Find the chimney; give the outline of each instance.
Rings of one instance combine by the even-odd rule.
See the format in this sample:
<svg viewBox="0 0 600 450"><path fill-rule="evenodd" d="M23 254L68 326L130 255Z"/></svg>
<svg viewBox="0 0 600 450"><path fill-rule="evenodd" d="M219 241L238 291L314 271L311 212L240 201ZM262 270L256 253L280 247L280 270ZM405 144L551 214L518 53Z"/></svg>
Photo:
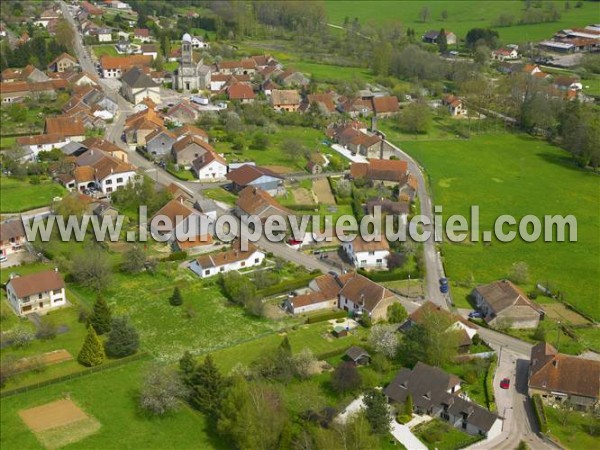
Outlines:
<svg viewBox="0 0 600 450"><path fill-rule="evenodd" d="M93 156L94 152L93 148L91 149L90 150L90 155Z"/></svg>

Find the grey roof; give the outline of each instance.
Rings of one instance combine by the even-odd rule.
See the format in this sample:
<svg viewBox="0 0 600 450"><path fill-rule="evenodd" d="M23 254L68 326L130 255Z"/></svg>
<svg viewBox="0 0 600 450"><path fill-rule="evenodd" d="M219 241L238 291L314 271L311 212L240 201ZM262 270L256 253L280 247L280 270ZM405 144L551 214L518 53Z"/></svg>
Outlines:
<svg viewBox="0 0 600 450"><path fill-rule="evenodd" d="M137 67L134 67L131 69L122 76L121 80L133 88L158 87L158 85L147 75L143 73L141 69Z"/></svg>
<svg viewBox="0 0 600 450"><path fill-rule="evenodd" d="M59 149L66 155L69 156L73 155L74 156L78 156L86 150L88 150L86 146L78 142L71 141Z"/></svg>
<svg viewBox="0 0 600 450"><path fill-rule="evenodd" d="M206 213L208 212L217 211L217 206L215 202L213 200L209 199L204 199L206 200L199 200L195 202L194 207L201 212Z"/></svg>
<svg viewBox="0 0 600 450"><path fill-rule="evenodd" d="M455 395L448 395L446 399L442 401L442 405L447 405L448 409L447 412L455 417L464 414L467 416L466 421L480 429L488 432L498 418L497 415L474 403L463 399Z"/></svg>
<svg viewBox="0 0 600 450"><path fill-rule="evenodd" d="M346 357L347 356L354 361L356 361L362 357L364 356L370 358L370 356L368 352L362 348L357 346L351 346L345 353Z"/></svg>

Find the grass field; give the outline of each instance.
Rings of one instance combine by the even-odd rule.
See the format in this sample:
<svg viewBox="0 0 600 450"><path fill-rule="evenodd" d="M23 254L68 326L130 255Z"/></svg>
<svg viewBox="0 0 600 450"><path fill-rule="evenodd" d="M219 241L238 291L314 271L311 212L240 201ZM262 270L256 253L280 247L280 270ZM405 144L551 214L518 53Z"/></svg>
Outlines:
<svg viewBox="0 0 600 450"><path fill-rule="evenodd" d="M87 413L99 421L101 426L97 432L72 446L74 448L98 449L121 448L226 448L208 436L205 418L186 407L160 418L149 418L138 408L137 399L142 375L148 363L144 361L136 361L120 367L111 369L63 383L56 384L2 400L0 421L2 432L0 439L0 446L4 448L37 449L42 448L34 436L18 416L18 411L63 398L66 394Z"/></svg>
<svg viewBox="0 0 600 450"><path fill-rule="evenodd" d="M492 230L495 219L502 214L510 214L518 220L525 215L532 214L540 218L547 214L573 214L577 219L578 242L526 243L518 239L510 243L491 242L488 246L481 243L445 244L443 248L447 273L452 281L458 281L474 279L475 283L485 283L507 276L513 263L523 260L528 264L531 284L524 286L529 291L536 282L549 283L565 294L566 299L596 319L600 318L597 301L600 296L600 268L596 257L600 251L600 217L597 212L600 196L598 176L581 170L574 165L566 152L545 142L522 135L503 134L497 136L477 137L467 141L461 140L428 142L406 141L402 146L421 163L429 176L435 204L443 206L443 215L446 219L452 214L461 214L469 217L469 205L478 205L480 209L480 230ZM471 289L452 286L457 305L467 305L464 299Z"/></svg>
<svg viewBox="0 0 600 450"><path fill-rule="evenodd" d="M101 58L100 57L105 55L112 56L118 56L119 54L113 44L110 44L106 45L101 45L93 46L92 49L97 58Z"/></svg>
<svg viewBox="0 0 600 450"><path fill-rule="evenodd" d="M524 1L439 1L435 2L417 1L379 1L375 4L365 1L347 1L327 0L325 3L330 23L343 26L344 20L347 16L351 21L357 16L362 24L372 21L376 23L396 22L402 24L403 28L410 27L415 29L416 35L420 36L430 29L438 30L443 27L448 31L454 32L462 40L470 29L476 27L490 27L495 19L505 12L515 17L515 23L522 16ZM562 17L557 22L528 25L518 25L497 29L503 43L517 43L527 41L537 41L549 38L560 29L587 25L593 22L593 17L598 15L598 6L591 2L583 2L583 8L574 8L576 2L570 2L571 10L564 11L564 2L553 2ZM427 23L420 22L420 11L426 6L430 9L430 17ZM442 19L442 11L447 11L448 15L446 20Z"/></svg>
<svg viewBox="0 0 600 450"><path fill-rule="evenodd" d="M16 137L10 136L2 136L4 137L0 137L0 150L10 148L14 145L16 141Z"/></svg>
<svg viewBox="0 0 600 450"><path fill-rule="evenodd" d="M549 434L563 446L570 449L586 449L597 448L598 444L598 437L589 434L589 427L591 420L598 420L598 418L592 419L591 415L586 415L576 411L568 412L568 418L564 425L561 421L560 412L556 409L549 407L544 407L548 422Z"/></svg>
<svg viewBox="0 0 600 450"><path fill-rule="evenodd" d="M11 178L2 176L0 179L0 212L4 213L25 211L49 205L54 197L63 196L66 191L64 187L51 181L45 181L35 185L26 180L22 181L15 178Z"/></svg>
<svg viewBox="0 0 600 450"><path fill-rule="evenodd" d="M432 421L419 425L412 430L417 437L430 449L443 450L456 450L467 446L482 439L482 436L472 436L457 429L444 422L439 419L434 419Z"/></svg>

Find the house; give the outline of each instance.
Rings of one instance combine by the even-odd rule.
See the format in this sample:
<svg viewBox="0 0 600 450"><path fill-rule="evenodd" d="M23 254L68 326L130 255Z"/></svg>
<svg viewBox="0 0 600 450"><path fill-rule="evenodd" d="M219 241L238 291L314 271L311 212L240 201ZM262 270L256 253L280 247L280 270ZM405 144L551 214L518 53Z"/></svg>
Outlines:
<svg viewBox="0 0 600 450"><path fill-rule="evenodd" d="M581 82L579 78L575 77L563 76L555 78L553 84L556 89L563 91L581 91L583 87Z"/></svg>
<svg viewBox="0 0 600 450"><path fill-rule="evenodd" d="M375 269L387 269L387 259L390 254L390 250L389 245L384 236L375 236L380 240L365 241L362 236L357 235L354 240L342 244L343 249L350 261L356 268Z"/></svg>
<svg viewBox="0 0 600 450"><path fill-rule="evenodd" d="M500 280L486 285L480 286L474 289L472 295L476 303L477 308L481 310L485 316L485 321L491 326L508 326L512 328L527 329L532 329L537 327L544 314L540 307L531 301L523 291L508 280Z"/></svg>
<svg viewBox="0 0 600 450"><path fill-rule="evenodd" d="M24 249L24 245L27 241L25 230L21 219L14 219L0 222L0 256L6 256Z"/></svg>
<svg viewBox="0 0 600 450"><path fill-rule="evenodd" d="M214 148L199 136L193 135L187 135L175 142L172 147L172 153L176 163L181 167L189 170L192 166L192 162L206 153L211 152L215 153Z"/></svg>
<svg viewBox="0 0 600 450"><path fill-rule="evenodd" d="M141 103L146 97L157 103L161 102L160 86L156 83L138 67L133 67L121 76L121 89L124 97L132 103L135 104Z"/></svg>
<svg viewBox="0 0 600 450"><path fill-rule="evenodd" d="M28 82L32 83L37 82L43 82L51 80L45 73L38 69L31 64L22 69L12 69L8 68L3 71L0 75L2 82L13 82L17 81L22 82Z"/></svg>
<svg viewBox="0 0 600 450"><path fill-rule="evenodd" d="M406 180L408 173L408 163L404 160L396 160L370 159L367 163L353 162L351 165L351 169L350 173L353 178L358 179L363 178L372 182L379 181L392 184L401 183Z"/></svg>
<svg viewBox="0 0 600 450"><path fill-rule="evenodd" d="M180 125L182 124L195 122L197 120L199 113L195 106L187 99L183 99L172 106L168 110L165 115L166 118L172 122Z"/></svg>
<svg viewBox="0 0 600 450"><path fill-rule="evenodd" d="M241 82L236 82L227 87L226 91L229 100L234 101L238 101L242 103L249 103L254 101L255 95L252 87L250 84Z"/></svg>
<svg viewBox="0 0 600 450"><path fill-rule="evenodd" d="M438 30L429 30L422 38L423 42L434 44L437 44L440 31ZM457 40L456 35L452 32L445 31L447 45L452 45L456 44Z"/></svg>
<svg viewBox="0 0 600 450"><path fill-rule="evenodd" d="M209 138L207 132L204 130L195 126L188 124L182 126L174 129L171 131L177 136L178 140L184 137L189 136L194 136L204 141L204 142L209 143Z"/></svg>
<svg viewBox="0 0 600 450"><path fill-rule="evenodd" d="M403 216L403 220L406 224L406 219L410 211L410 203L407 201L394 201L389 199L381 198L375 198L366 201L367 211L370 215L374 215L377 208L379 208L381 214L385 214L399 216Z"/></svg>
<svg viewBox="0 0 600 450"><path fill-rule="evenodd" d="M58 56L48 64L48 69L54 72L64 72L72 69L79 66L78 60L72 56L66 53L62 53L62 54Z"/></svg>
<svg viewBox="0 0 600 450"><path fill-rule="evenodd" d="M201 213L190 206L183 196L171 200L165 205L151 218L150 225L150 230L153 237L160 242L168 242L173 243L177 241L181 242L186 241L195 241L204 236L203 240L206 240L205 236L211 234L210 229L213 222L209 217Z"/></svg>
<svg viewBox="0 0 600 450"><path fill-rule="evenodd" d="M191 170L200 181L220 181L224 180L227 173L227 163L224 158L213 151L207 151L191 162Z"/></svg>
<svg viewBox="0 0 600 450"><path fill-rule="evenodd" d="M96 35L99 43L107 42L111 42L113 40L112 37L112 30L109 28L104 27L102 28L98 28L94 30L91 34Z"/></svg>
<svg viewBox="0 0 600 450"><path fill-rule="evenodd" d="M266 168L249 164L245 164L240 167L230 171L227 175L226 178L232 182L232 190L235 192L239 192L249 186L255 187L267 192L271 195L275 196L280 193L283 182L283 177Z"/></svg>
<svg viewBox="0 0 600 450"><path fill-rule="evenodd" d="M292 86L303 87L309 85L310 81L305 75L300 72L296 71L289 70L285 71L276 78L280 85L285 86Z"/></svg>
<svg viewBox="0 0 600 450"><path fill-rule="evenodd" d="M308 94L301 104L299 110L302 112L308 112L315 108L324 115L328 115L332 114L336 112L336 107L334 98L332 93L325 93L321 94Z"/></svg>
<svg viewBox="0 0 600 450"><path fill-rule="evenodd" d="M492 60L503 62L509 60L515 60L519 58L519 54L515 48L501 48L492 51L491 56Z"/></svg>
<svg viewBox="0 0 600 450"><path fill-rule="evenodd" d="M191 239L185 239L181 240L177 239L173 240L171 244L172 250L175 252L185 252L189 255L193 255L197 254L201 252L213 244L213 239L210 234L206 234L197 236Z"/></svg>
<svg viewBox="0 0 600 450"><path fill-rule="evenodd" d="M369 157L375 157L380 155L383 143L383 141L379 135L370 135L365 133L359 129L360 124L354 122L349 124L344 124L328 129L327 133L333 138L335 142L350 150L354 154L360 154Z"/></svg>
<svg viewBox="0 0 600 450"><path fill-rule="evenodd" d="M205 41L203 37L197 36L193 36L191 41L193 49L197 50L198 49L206 49L210 47L209 42Z"/></svg>
<svg viewBox="0 0 600 450"><path fill-rule="evenodd" d="M61 135L70 140L80 142L85 139L85 128L83 122L64 116L56 116L54 117L47 117L45 121L45 127L44 131L46 134Z"/></svg>
<svg viewBox="0 0 600 450"><path fill-rule="evenodd" d="M35 157L37 157L40 152L45 151L49 151L55 148L61 148L70 142L63 134L43 134L39 135L16 137L16 143L28 153Z"/></svg>
<svg viewBox="0 0 600 450"><path fill-rule="evenodd" d="M396 297L393 293L382 286L357 273L350 273L342 276L343 286L338 295L338 307L357 315L368 314L373 321L387 320L387 307L397 301Z"/></svg>
<svg viewBox="0 0 600 450"><path fill-rule="evenodd" d="M142 42L151 42L153 39L151 35L150 34L150 30L146 28L137 28L135 29L134 30L134 38L139 40Z"/></svg>
<svg viewBox="0 0 600 450"><path fill-rule="evenodd" d="M442 105L446 106L451 115L455 117L463 116L467 116L467 109L464 105L462 100L454 95L449 94L442 97Z"/></svg>
<svg viewBox="0 0 600 450"><path fill-rule="evenodd" d="M204 278L219 274L261 265L265 259L266 255L250 243L245 251L241 249L239 242L235 242L231 250L210 254L200 256L189 265L190 269L200 277Z"/></svg>
<svg viewBox="0 0 600 450"><path fill-rule="evenodd" d="M271 96L273 90L278 89L279 89L279 85L278 85L273 81L270 79L266 79L261 85L261 89L263 92L267 97Z"/></svg>
<svg viewBox="0 0 600 450"><path fill-rule="evenodd" d="M328 273L314 278L309 284L309 291L299 295L289 296L285 303L284 308L290 313L295 315L325 309L336 309L338 305L338 295L344 284L346 278L350 276L346 274L341 276L333 275Z"/></svg>
<svg viewBox="0 0 600 450"><path fill-rule="evenodd" d="M371 356L367 351L360 347L356 346L351 346L344 354L344 358L354 363L354 365L368 365L371 360Z"/></svg>
<svg viewBox="0 0 600 450"><path fill-rule="evenodd" d="M108 55L104 55L100 58L100 62L103 78L121 78L122 74L123 74L133 67L150 67L152 63L152 57L147 55L110 56Z"/></svg>
<svg viewBox="0 0 600 450"><path fill-rule="evenodd" d="M171 131L165 128L158 128L147 136L146 137L146 149L147 153L153 156L163 158L168 157L172 152L172 146L177 140L177 136Z"/></svg>
<svg viewBox="0 0 600 450"><path fill-rule="evenodd" d="M254 216L264 221L271 216L276 216L287 217L293 213L282 206L267 192L252 186L248 186L240 192L236 204L235 212L239 217L248 216Z"/></svg>
<svg viewBox="0 0 600 450"><path fill-rule="evenodd" d="M4 82L0 83L0 96L2 103L12 103L20 101L26 98L31 98L36 99L44 96L52 99L56 98L58 89L62 91L67 89L68 85L67 80L53 80L38 82Z"/></svg>
<svg viewBox="0 0 600 450"><path fill-rule="evenodd" d="M236 61L220 61L215 64L215 71L218 73L228 75L249 75L253 76L256 72L256 64L255 60L251 58L249 58Z"/></svg>
<svg viewBox="0 0 600 450"><path fill-rule="evenodd" d="M57 269L20 276L11 276L6 285L6 291L8 300L11 306L17 315L22 316L32 313L44 314L51 310L67 305L67 300L65 294L65 285L62 277Z"/></svg>
<svg viewBox="0 0 600 450"><path fill-rule="evenodd" d="M548 404L564 404L579 410L595 411L600 405L600 361L558 353L552 345L544 342L534 345L531 351L528 379L528 394L532 396L537 394Z"/></svg>
<svg viewBox="0 0 600 450"><path fill-rule="evenodd" d="M164 189L169 192L175 200L176 199L183 198L184 200L191 201L193 200L193 196L184 188L175 183L171 183ZM216 215L215 218L216 220Z"/></svg>
<svg viewBox="0 0 600 450"><path fill-rule="evenodd" d="M102 138L96 137L90 137L81 142L82 146L87 149L97 149L119 160L128 163L128 154L125 150L113 143Z"/></svg>
<svg viewBox="0 0 600 450"><path fill-rule="evenodd" d="M203 200L196 200L194 203L194 208L211 218L215 220L217 219L218 211L218 207L215 201L210 199L205 199Z"/></svg>
<svg viewBox="0 0 600 450"><path fill-rule="evenodd" d="M129 145L131 147L146 145L146 137L158 129L164 129L164 121L160 115L152 108L147 108L139 112L128 117L125 122L125 128L124 130L125 140Z"/></svg>
<svg viewBox="0 0 600 450"><path fill-rule="evenodd" d="M279 111L293 112L297 111L300 105L300 95L297 90L285 90L273 89L271 92L270 102L274 110Z"/></svg>
<svg viewBox="0 0 600 450"><path fill-rule="evenodd" d="M386 117L395 114L399 112L399 104L397 96L379 96L377 97L373 97L372 101L373 103L373 111L377 117Z"/></svg>
<svg viewBox="0 0 600 450"><path fill-rule="evenodd" d="M426 414L432 417L442 419L454 427L472 435L484 436L489 440L498 436L502 431L502 421L499 416L472 402L464 399L460 392L461 379L438 368L419 362L412 369L402 368L390 384L383 391L390 403L405 405L408 395L412 398L414 411L418 414Z"/></svg>
<svg viewBox="0 0 600 450"><path fill-rule="evenodd" d="M142 55L149 56L151 56L154 61L157 58L158 54L158 48L156 44L142 44L140 47Z"/></svg>
<svg viewBox="0 0 600 450"><path fill-rule="evenodd" d="M470 346L473 338L477 333L476 327L467 320L463 318L458 314L454 314L444 309L430 301L426 301L422 306L409 315L406 321L400 325L399 330L405 332L411 329L413 326L422 324L426 318L433 316L438 316L441 324L443 322L450 324L445 332L454 332L458 334L458 346L460 354L468 352Z"/></svg>

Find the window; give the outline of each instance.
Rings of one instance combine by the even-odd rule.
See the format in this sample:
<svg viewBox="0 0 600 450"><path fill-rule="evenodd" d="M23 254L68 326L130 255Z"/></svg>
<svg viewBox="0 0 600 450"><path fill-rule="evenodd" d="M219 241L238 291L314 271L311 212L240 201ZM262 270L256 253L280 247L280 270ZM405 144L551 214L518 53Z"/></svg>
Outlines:
<svg viewBox="0 0 600 450"><path fill-rule="evenodd" d="M375 252L373 251L369 251L369 255L371 256L375 255Z"/></svg>
<svg viewBox="0 0 600 450"><path fill-rule="evenodd" d="M204 271L205 276L206 275L209 275L210 274L210 270L208 269Z"/></svg>
<svg viewBox="0 0 600 450"><path fill-rule="evenodd" d="M112 192L113 189L111 187L107 187L106 190L107 194L108 193Z"/></svg>
<svg viewBox="0 0 600 450"><path fill-rule="evenodd" d="M383 263L382 262L382 259L378 259L375 261L379 264Z"/></svg>
<svg viewBox="0 0 600 450"><path fill-rule="evenodd" d="M221 267L220 270L220 272L224 272L225 268L223 267Z"/></svg>
<svg viewBox="0 0 600 450"><path fill-rule="evenodd" d="M63 292L62 291L61 289L57 289L53 291L53 295L59 295Z"/></svg>
<svg viewBox="0 0 600 450"><path fill-rule="evenodd" d="M42 299L42 295L40 292L38 295L38 299Z"/></svg>
<svg viewBox="0 0 600 450"><path fill-rule="evenodd" d="M121 183L123 182L123 178L121 177L119 179L118 177L116 181L117 183Z"/></svg>
<svg viewBox="0 0 600 450"><path fill-rule="evenodd" d="M110 179L109 179L105 181L105 185L110 185L112 184L112 180Z"/></svg>
<svg viewBox="0 0 600 450"><path fill-rule="evenodd" d="M245 267L246 263L247 262L243 261L240 263L241 267Z"/></svg>
<svg viewBox="0 0 600 450"><path fill-rule="evenodd" d="M261 261L260 260L259 258L255 258L255 261L254 259L255 264L257 264Z"/></svg>

